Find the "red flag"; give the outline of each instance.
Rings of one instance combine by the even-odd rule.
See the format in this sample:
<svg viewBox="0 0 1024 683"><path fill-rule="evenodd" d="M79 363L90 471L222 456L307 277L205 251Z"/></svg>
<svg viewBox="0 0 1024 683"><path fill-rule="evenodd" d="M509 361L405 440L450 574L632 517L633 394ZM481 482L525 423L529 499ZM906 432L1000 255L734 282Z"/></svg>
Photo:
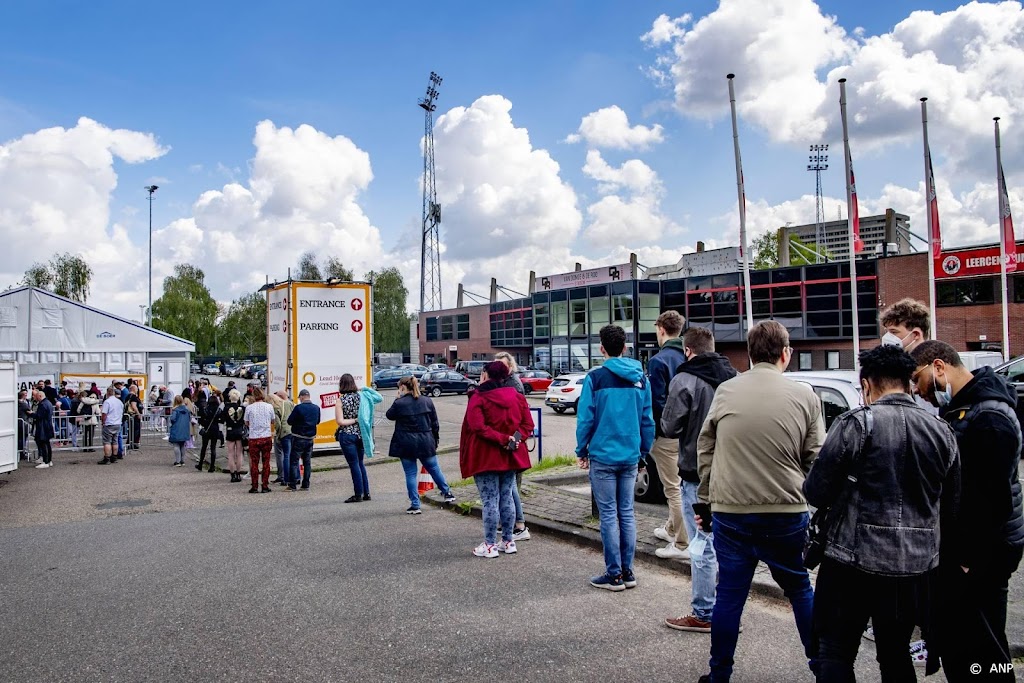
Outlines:
<svg viewBox="0 0 1024 683"><path fill-rule="evenodd" d="M859 233L859 211L854 173L851 160L850 169L850 186L851 200L850 213L854 245L854 253L858 254L862 252L864 246Z"/></svg>
<svg viewBox="0 0 1024 683"><path fill-rule="evenodd" d="M927 189L928 197L928 208L931 218L931 233L930 237L932 250L933 259L937 262L941 259L941 233L937 199L930 149L927 151L928 157L928 185Z"/></svg>
<svg viewBox="0 0 1024 683"><path fill-rule="evenodd" d="M1000 163L999 174L999 185L1001 213L1000 220L1001 233L1006 261L1006 273L1015 273L1017 269L1015 235L1004 172Z"/></svg>

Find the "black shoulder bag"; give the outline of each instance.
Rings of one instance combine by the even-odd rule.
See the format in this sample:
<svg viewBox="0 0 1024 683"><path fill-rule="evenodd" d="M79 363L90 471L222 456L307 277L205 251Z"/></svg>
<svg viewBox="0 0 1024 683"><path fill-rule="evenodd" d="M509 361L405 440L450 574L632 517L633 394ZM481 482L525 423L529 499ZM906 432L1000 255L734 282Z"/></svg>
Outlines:
<svg viewBox="0 0 1024 683"><path fill-rule="evenodd" d="M851 463L850 472L847 476L847 482L837 497L835 502L829 508L818 508L810 519L803 551L803 566L808 569L815 569L824 558L828 532L833 526L839 522L840 517L832 518L831 513L834 509L839 515L847 509L851 495L857 483L859 474L859 460L855 460ZM863 411L865 418L864 431L858 454L862 455L870 445L871 434L873 429L873 416L869 408L865 407Z"/></svg>

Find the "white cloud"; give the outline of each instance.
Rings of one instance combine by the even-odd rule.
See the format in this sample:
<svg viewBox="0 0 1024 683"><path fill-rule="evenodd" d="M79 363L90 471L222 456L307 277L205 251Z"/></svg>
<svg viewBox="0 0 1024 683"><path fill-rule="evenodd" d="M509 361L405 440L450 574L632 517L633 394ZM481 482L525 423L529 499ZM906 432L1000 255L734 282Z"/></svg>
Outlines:
<svg viewBox="0 0 1024 683"><path fill-rule="evenodd" d="M767 0L755 3L744 0L721 0L717 10L700 19L687 30L691 18L687 15L673 20L661 15L642 39L650 45L669 49L657 58L653 71L656 77L673 85L676 106L683 114L704 119L715 119L728 112L726 73L737 73L737 96L743 116L768 130L775 139L786 141L816 139L825 131L826 122L813 114L826 96L826 87L817 77L818 71L847 57L856 47L833 17L824 16L813 0Z"/></svg>
<svg viewBox="0 0 1024 683"><path fill-rule="evenodd" d="M742 0L722 0L716 10L692 24L688 14L673 20L661 15L641 40L660 51L649 71L656 81L672 85L676 108L684 115L711 121L729 115L725 73L736 73L737 104L742 119L763 129L771 139L784 142L837 142L840 136L837 79L847 77L851 137L859 149L895 142L916 143L920 138L920 97L929 96L932 148L941 151L954 172L968 166L975 170L991 164L992 116L1002 116L1008 129L1024 108L1024 14L1020 2L969 3L948 12L915 11L886 34L871 36L858 29L851 38L833 17L825 15L812 0L770 0L756 4ZM1009 134L1005 141L1011 153L1024 153L1024 140Z"/></svg>
<svg viewBox="0 0 1024 683"><path fill-rule="evenodd" d="M191 217L172 222L153 236L165 268L184 260L198 262L206 274L208 285L216 298L233 299L262 285L267 274L273 279L283 279L305 250L336 256L359 277L371 268L379 268L383 258L380 234L357 202L373 177L368 154L343 135L333 137L306 124L296 128L276 127L270 120L258 123L253 140L256 151L247 185L231 182L221 189L204 192L194 203Z"/></svg>
<svg viewBox="0 0 1024 683"><path fill-rule="evenodd" d="M665 190L656 173L642 161L635 159L626 161L617 169L606 162L598 150L589 150L583 170L584 174L598 182L598 192L605 195L587 208L588 223L584 233L588 242L599 247L612 247L616 245L635 246L647 245L662 238L667 233L681 233L682 229L662 213L660 200ZM625 190L625 196L614 193Z"/></svg>
<svg viewBox="0 0 1024 683"><path fill-rule="evenodd" d="M480 97L468 107L455 107L437 119L434 131L436 153L438 198L442 208L442 281L445 285L445 301L454 301L455 284L463 280L469 289L486 291L491 275L499 275L499 281L509 275L521 287L525 287L525 272L531 269L528 254L537 256L537 269L545 268L554 254L568 257L568 249L579 232L582 221L574 189L560 177L560 167L546 150L533 148L526 128L516 127L511 116L512 102L499 95ZM418 287L410 287L413 296L418 296Z"/></svg>
<svg viewBox="0 0 1024 683"><path fill-rule="evenodd" d="M26 268L34 262L47 262L54 254L66 251L79 254L90 264L94 272L90 302L102 307L113 307L128 315L137 315L136 305L145 298L145 252L131 243L123 226L110 223L110 198L117 185L116 163L120 161L134 164L158 158L168 151L151 134L122 129L111 129L83 116L72 128L55 127L40 130L0 145L0 233L5 237L5 248L0 255L0 278L9 283L19 282Z"/></svg>
<svg viewBox="0 0 1024 683"><path fill-rule="evenodd" d="M663 127L657 124L651 127L640 125L630 126L626 113L619 107L613 105L588 114L582 120L577 133L568 136L564 142L573 143L586 141L589 146L627 150L644 150L664 140Z"/></svg>

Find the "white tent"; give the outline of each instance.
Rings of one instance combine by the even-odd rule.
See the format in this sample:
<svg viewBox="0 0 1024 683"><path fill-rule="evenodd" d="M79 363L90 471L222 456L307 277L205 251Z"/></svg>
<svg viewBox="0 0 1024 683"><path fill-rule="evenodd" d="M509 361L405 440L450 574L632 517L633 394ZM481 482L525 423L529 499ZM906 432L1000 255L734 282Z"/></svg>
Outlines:
<svg viewBox="0 0 1024 683"><path fill-rule="evenodd" d="M23 287L0 293L0 360L16 361L21 379L49 377L56 381L64 373L113 375L120 374L146 375L149 384L165 384L179 392L186 382L190 356L195 350L194 343L34 287Z"/></svg>

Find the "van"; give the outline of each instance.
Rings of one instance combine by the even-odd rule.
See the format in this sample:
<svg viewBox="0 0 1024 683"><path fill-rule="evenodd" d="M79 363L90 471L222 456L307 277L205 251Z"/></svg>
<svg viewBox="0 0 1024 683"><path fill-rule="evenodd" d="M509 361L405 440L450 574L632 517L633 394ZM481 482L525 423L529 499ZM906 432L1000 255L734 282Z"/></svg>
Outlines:
<svg viewBox="0 0 1024 683"><path fill-rule="evenodd" d="M479 381L482 372L485 366L492 361L488 360L476 360L472 361L458 361L455 367L455 371L471 379Z"/></svg>
<svg viewBox="0 0 1024 683"><path fill-rule="evenodd" d="M963 364L968 370L973 371L985 366L995 367L1003 364L1003 358L1001 352L987 351L962 351L958 353Z"/></svg>

